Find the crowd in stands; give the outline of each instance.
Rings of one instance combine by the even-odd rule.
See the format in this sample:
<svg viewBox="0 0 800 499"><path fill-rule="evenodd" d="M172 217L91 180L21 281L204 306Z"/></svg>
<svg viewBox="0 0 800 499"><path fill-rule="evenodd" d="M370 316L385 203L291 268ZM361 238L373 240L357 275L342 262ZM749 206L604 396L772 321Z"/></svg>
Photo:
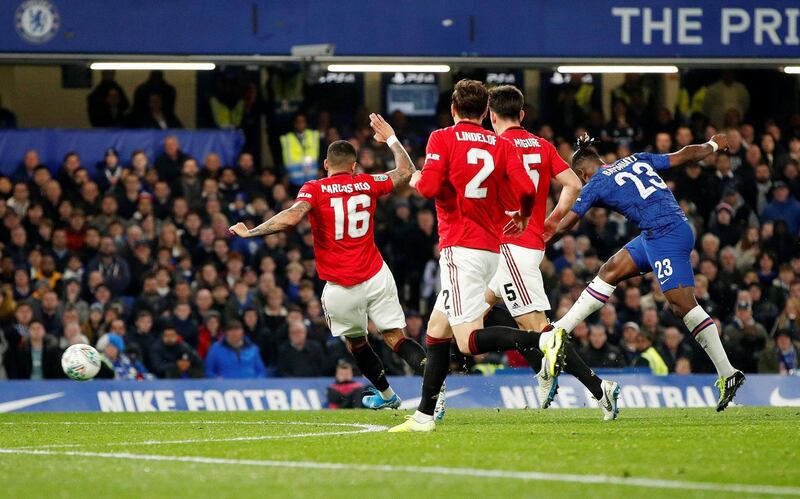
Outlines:
<svg viewBox="0 0 800 499"><path fill-rule="evenodd" d="M167 138L157 158L138 152L124 159L112 148L92 176L75 153L67 153L58 169L41 165L35 149L20 158L2 158L19 164L13 174L0 178L0 255L0 379L45 379L62 377L59 354L72 343L94 344L120 379L338 376L342 406L354 385L343 360L352 360L342 340L330 337L319 298L324 283L317 277L309 223L304 220L294 232L253 239L232 238L227 227L240 220L253 226L290 205L302 180L322 174L320 153L331 142L345 137L357 147L360 170L377 174L393 167L389 149L373 141L366 110L358 109L351 123L333 123L328 114L298 115L280 143L287 149L272 155L284 164L264 168L245 150L233 165L224 165L216 154L193 159L182 152L177 138ZM556 118L542 120L530 113L523 125L555 144L567 162L575 136L587 131L596 138L607 163L643 149L665 154L724 131L731 148L664 174L692 226L697 240L693 259L697 300L716 319L732 364L746 372L797 373L800 348L800 114L785 123L747 121L749 100L726 74L716 90L707 89L705 107L688 115L655 108L646 83L631 76L614 92L613 115L607 122L578 77L561 91ZM621 283L609 303L572 333L582 355L591 367L647 367L657 374L713 373L709 359L672 314L652 274ZM395 276L408 319L408 336L424 345L425 323L438 289L437 227L432 204L407 188L383 199L376 214L376 242ZM618 215L596 207L573 232L548 251L542 269L552 308L551 318L562 317L603 262L636 234L634 227ZM420 168L429 131L451 123L446 102L433 122L413 123L399 111L388 117ZM132 104L148 111L138 115L171 128L175 98L157 78ZM114 97L113 79L93 111L93 124L125 119L128 103L123 93ZM520 366L523 361L512 354L462 359L454 354L454 369L486 373L485 365ZM390 374L410 374L410 370L385 344L371 327L370 340ZM559 196L556 185L549 194L552 203Z"/></svg>

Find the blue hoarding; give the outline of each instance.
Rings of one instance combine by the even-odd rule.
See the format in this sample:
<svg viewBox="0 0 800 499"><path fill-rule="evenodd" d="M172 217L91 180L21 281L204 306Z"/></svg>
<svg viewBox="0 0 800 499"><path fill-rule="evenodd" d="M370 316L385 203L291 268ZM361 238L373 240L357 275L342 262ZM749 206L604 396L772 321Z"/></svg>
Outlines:
<svg viewBox="0 0 800 499"><path fill-rule="evenodd" d="M97 380L88 382L58 381L31 382L13 381L0 383L0 412L63 412L84 411L119 412L189 411L311 410L324 408L326 388L331 382L329 378L301 379L209 380L103 381ZM693 407L715 407L717 390L711 388L715 377L701 375L681 376L619 375L615 378L622 386L620 403L622 407L674 408ZM530 375L510 375L491 377L469 376L453 376L447 379L449 408L539 408L535 382ZM800 406L800 377L765 375L750 375L735 400L738 404L750 406ZM590 394L572 376L564 376L553 408L596 407ZM391 378L392 386L404 400L403 409L415 408L419 400L420 377Z"/></svg>
<svg viewBox="0 0 800 499"><path fill-rule="evenodd" d="M0 0L0 21L11 29L0 30L0 52L172 54L288 54L293 45L325 43L336 45L336 55L577 57L800 58L798 27L800 7L794 0L732 0L725 2L706 0L599 0L575 0L568 2L509 0L500 4L474 0L428 2L423 0L393 2L361 0L334 2L318 0L281 2L272 0L169 0L118 0L111 4L102 0Z"/></svg>

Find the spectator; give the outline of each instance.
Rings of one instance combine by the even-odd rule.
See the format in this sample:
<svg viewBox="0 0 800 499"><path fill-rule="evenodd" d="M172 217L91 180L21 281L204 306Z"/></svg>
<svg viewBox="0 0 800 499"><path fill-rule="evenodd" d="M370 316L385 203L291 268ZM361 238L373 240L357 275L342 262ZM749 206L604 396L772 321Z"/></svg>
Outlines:
<svg viewBox="0 0 800 499"><path fill-rule="evenodd" d="M316 179L319 173L320 138L318 130L308 128L307 119L304 114L298 113L293 120L293 130L281 136L280 140L284 167L289 183L295 188L299 188L305 181Z"/></svg>
<svg viewBox="0 0 800 499"><path fill-rule="evenodd" d="M87 105L90 124L94 127L123 127L126 121L125 116L130 104L124 90L115 80L115 71L111 70L106 70L101 72L101 80L87 97Z"/></svg>
<svg viewBox="0 0 800 499"><path fill-rule="evenodd" d="M729 70L722 71L722 78L709 86L706 92L704 103L704 112L709 118L709 120L715 127L720 128L724 125L724 116L731 110L735 110L741 117L746 115L750 105L750 97L749 92L743 84L735 80L733 71Z"/></svg>
<svg viewBox="0 0 800 499"><path fill-rule="evenodd" d="M631 321L623 324L622 331L623 333L620 347L625 359L627 365L632 365L639 354L638 351L637 340L640 330L640 326L636 323Z"/></svg>
<svg viewBox="0 0 800 499"><path fill-rule="evenodd" d="M649 368L653 375L660 376L667 375L669 372L667 365L659 353L653 346L654 339L652 335L641 330L637 335L636 340L636 349L639 355L634 361L633 366L638 367L645 367Z"/></svg>
<svg viewBox="0 0 800 499"><path fill-rule="evenodd" d="M601 325L594 325L590 327L589 340L589 344L582 348L579 353L588 366L598 368L621 368L625 367L624 356L619 348L608 343L608 339L605 327Z"/></svg>
<svg viewBox="0 0 800 499"><path fill-rule="evenodd" d="M735 315L731 323L724 328L722 332L723 338L732 351L732 357L740 368L748 372L757 372L757 355L765 346L767 338L767 333L764 326L755 322L752 311L752 300L749 291L739 291L737 299Z"/></svg>
<svg viewBox="0 0 800 499"><path fill-rule="evenodd" d="M675 374L680 375L688 375L693 373L692 369L691 360L685 357L681 357L676 360Z"/></svg>
<svg viewBox="0 0 800 499"><path fill-rule="evenodd" d="M324 356L322 348L317 342L307 341L307 330L304 322L295 321L288 323L288 338L280 347L278 355L277 375L283 377L312 377L321 375Z"/></svg>
<svg viewBox="0 0 800 499"><path fill-rule="evenodd" d="M683 342L684 336L677 327L669 327L665 329L663 339L657 348L658 352L666 364L670 373L676 372L678 362L681 358L685 358L691 360L693 352L691 348Z"/></svg>
<svg viewBox="0 0 800 499"><path fill-rule="evenodd" d="M154 167L160 180L164 181L170 186L174 186L175 180L180 177L183 166L188 156L181 151L178 139L174 136L169 136L164 139L163 152L155 158Z"/></svg>
<svg viewBox="0 0 800 499"><path fill-rule="evenodd" d="M160 339L155 341L150 348L149 356L152 367L152 371L158 378L175 378L179 379L200 378L204 375L203 363L196 351L192 349L189 345L182 341L175 327L168 325L163 329Z"/></svg>
<svg viewBox="0 0 800 499"><path fill-rule="evenodd" d="M99 255L89 262L88 267L89 272L95 271L99 271L103 278L103 282L111 292L113 296L118 296L125 292L130 282L131 277L128 263L118 255L114 241L111 237L103 237L100 244L100 250Z"/></svg>
<svg viewBox="0 0 800 499"><path fill-rule="evenodd" d="M783 375L795 375L798 371L798 363L800 360L800 341L793 340L791 333L785 330L778 330L775 335L774 339L769 340L759 355L758 362L758 373L775 373Z"/></svg>
<svg viewBox="0 0 800 499"><path fill-rule="evenodd" d="M135 321L134 327L130 333L125 335L128 349L135 348L138 352L138 357L149 370L152 370L153 363L150 358L151 347L158 341L156 330L154 332L154 319L152 313L148 310L142 310L137 313Z"/></svg>
<svg viewBox="0 0 800 499"><path fill-rule="evenodd" d="M72 321L74 322L69 322L64 325L64 334L59 340L59 349L64 350L71 345L80 344L89 344L90 342L89 338L82 333L80 323Z"/></svg>
<svg viewBox="0 0 800 499"><path fill-rule="evenodd" d="M224 336L211 346L205 361L205 375L209 378L255 378L264 377L266 371L257 347L250 339L246 337L241 323L237 321L232 321L228 325Z"/></svg>
<svg viewBox="0 0 800 499"><path fill-rule="evenodd" d="M53 336L47 334L43 323L37 320L33 320L29 324L27 330L28 334L22 340L18 348L12 352L13 359L10 364L11 369L8 376L13 379L26 379L35 380L64 378L65 376L61 367L61 357L62 351L58 345L58 340Z"/></svg>
<svg viewBox="0 0 800 499"><path fill-rule="evenodd" d="M158 70L154 70L149 73L148 79L137 87L134 92L133 114L138 115L143 115L147 113L150 95L157 94L161 98L164 112L170 114L175 114L176 91L174 87L165 80L163 71Z"/></svg>
<svg viewBox="0 0 800 499"><path fill-rule="evenodd" d="M145 367L140 361L131 359L125 352L125 343L121 335L112 332L105 336L106 340L105 344L101 351L106 361L114 371L115 379L122 380L141 380L148 379L152 377Z"/></svg>
<svg viewBox="0 0 800 499"><path fill-rule="evenodd" d="M327 388L327 407L330 409L350 409L363 407L361 400L364 394L364 384L353 379L353 366L345 360L340 360L337 364L335 374L335 381Z"/></svg>
<svg viewBox="0 0 800 499"><path fill-rule="evenodd" d="M32 180L36 169L41 164L39 158L38 152L33 149L26 151L22 163L14 172L11 176L12 182L18 183L20 182L27 183Z"/></svg>
<svg viewBox="0 0 800 499"><path fill-rule="evenodd" d="M782 181L778 181L773 184L773 200L768 203L761 214L761 218L762 222L774 222L780 220L785 222L788 227L789 233L794 240L798 237L798 231L800 227L800 202L791 195L786 183Z"/></svg>

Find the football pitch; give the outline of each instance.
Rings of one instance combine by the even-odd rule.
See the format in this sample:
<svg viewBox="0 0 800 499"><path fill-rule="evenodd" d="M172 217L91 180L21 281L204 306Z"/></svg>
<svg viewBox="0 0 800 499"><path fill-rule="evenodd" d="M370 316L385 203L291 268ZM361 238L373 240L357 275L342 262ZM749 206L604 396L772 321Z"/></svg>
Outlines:
<svg viewBox="0 0 800 499"><path fill-rule="evenodd" d="M614 497L800 497L800 409L732 407L719 415L711 409L625 409L617 422L601 422L599 410L448 410L446 421L432 434L388 434L385 429L402 421L407 412L330 411L298 412L99 414L13 414L0 416L0 496L12 498L71 497L334 497Z"/></svg>

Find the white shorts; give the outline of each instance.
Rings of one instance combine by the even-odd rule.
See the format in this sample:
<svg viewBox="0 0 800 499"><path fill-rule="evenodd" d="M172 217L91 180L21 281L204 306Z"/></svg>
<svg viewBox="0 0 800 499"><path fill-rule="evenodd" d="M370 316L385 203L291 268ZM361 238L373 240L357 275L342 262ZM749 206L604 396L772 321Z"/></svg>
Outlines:
<svg viewBox="0 0 800 499"><path fill-rule="evenodd" d="M543 280L540 265L544 257L544 251L531 249L511 244L502 244L497 271L491 282L489 288L498 298L502 298L512 316L517 317L535 311L546 311L551 309L548 298L545 293Z"/></svg>
<svg viewBox="0 0 800 499"><path fill-rule="evenodd" d="M488 251L461 247L448 247L441 250L440 269L441 290L437 298L434 309L446 314L451 326L473 321L483 315L488 308L485 298L485 291L497 268L498 258L497 253Z"/></svg>
<svg viewBox="0 0 800 499"><path fill-rule="evenodd" d="M341 336L357 337L367 335L367 320L372 320L378 331L382 332L406 327L405 315L399 301L396 285L392 274L385 261L380 271L368 280L356 285L347 287L328 282L325 286L321 298L321 303L332 335L336 337Z"/></svg>

